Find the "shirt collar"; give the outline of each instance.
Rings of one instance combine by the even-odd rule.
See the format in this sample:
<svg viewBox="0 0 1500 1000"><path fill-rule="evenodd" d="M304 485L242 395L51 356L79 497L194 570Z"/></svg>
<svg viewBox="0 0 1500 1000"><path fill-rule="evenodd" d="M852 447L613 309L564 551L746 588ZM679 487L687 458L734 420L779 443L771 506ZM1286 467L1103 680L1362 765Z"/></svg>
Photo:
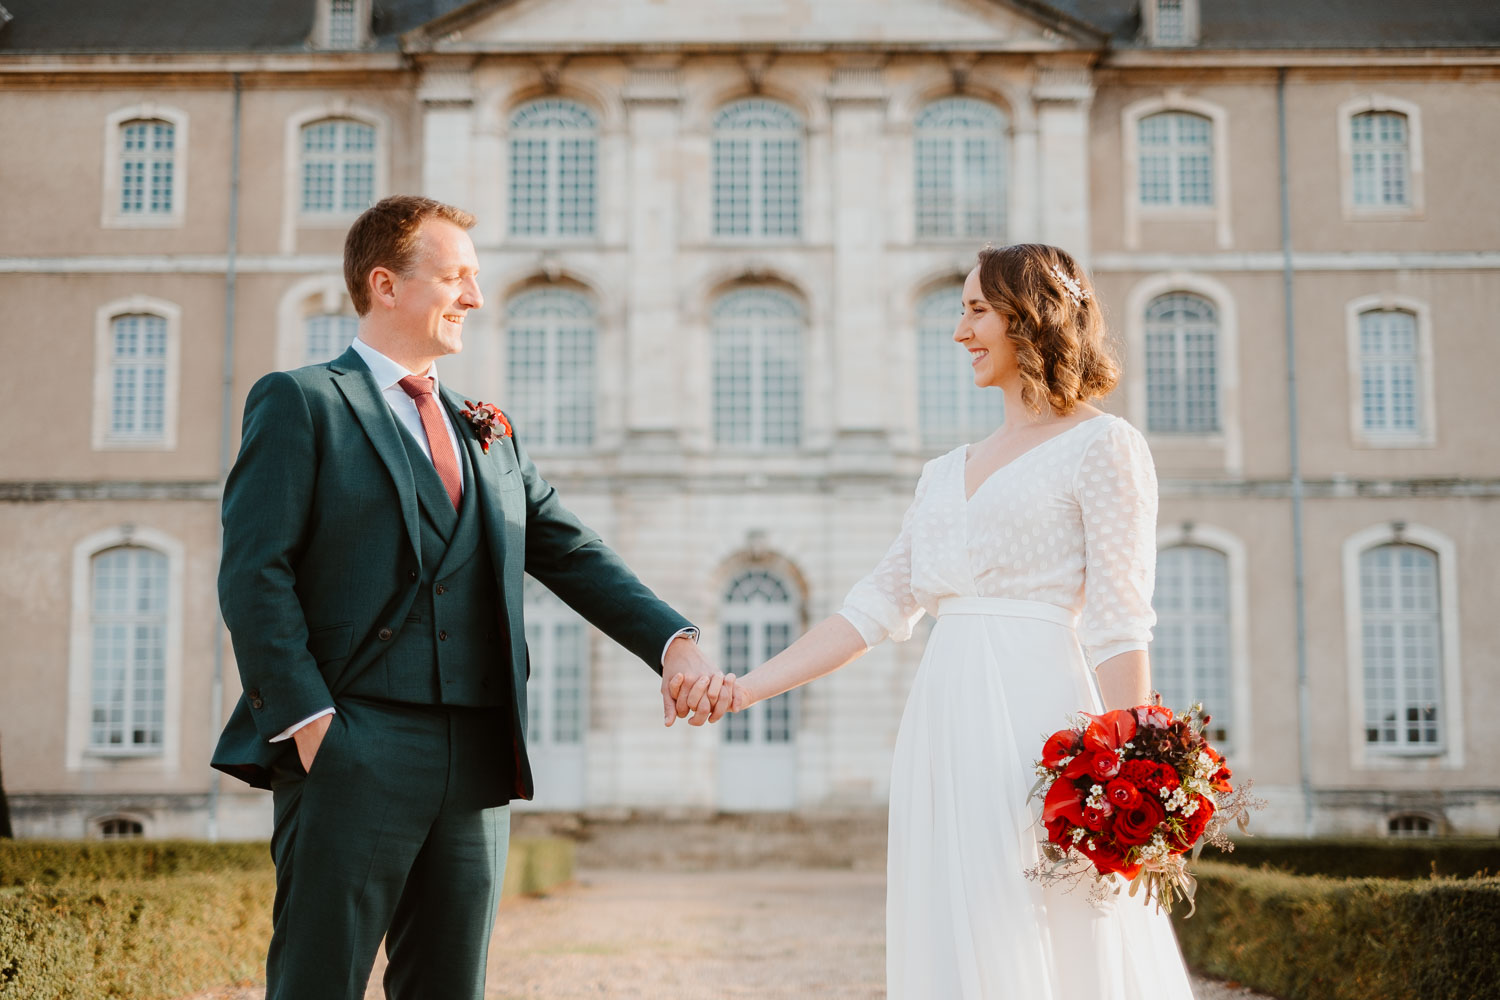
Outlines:
<svg viewBox="0 0 1500 1000"><path fill-rule="evenodd" d="M401 379L413 373L397 362L386 356L356 336L351 346L366 364L375 380L382 391L395 387ZM425 374L433 379L435 389L438 383L435 361Z"/></svg>

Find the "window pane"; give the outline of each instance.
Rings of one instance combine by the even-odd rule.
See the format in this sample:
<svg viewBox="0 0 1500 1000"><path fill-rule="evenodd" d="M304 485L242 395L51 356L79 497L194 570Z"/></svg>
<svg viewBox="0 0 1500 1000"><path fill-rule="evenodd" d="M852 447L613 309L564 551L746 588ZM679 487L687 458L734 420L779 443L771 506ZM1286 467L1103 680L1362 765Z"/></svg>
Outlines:
<svg viewBox="0 0 1500 1000"><path fill-rule="evenodd" d="M1377 747L1434 751L1442 748L1445 736L1442 721L1442 665L1440 607L1436 555L1429 550L1407 544L1388 544L1362 552L1359 567L1366 743Z"/></svg>
<svg viewBox="0 0 1500 1000"><path fill-rule="evenodd" d="M1350 119L1351 173L1353 200L1356 206L1380 207L1399 207L1410 205L1409 139L1406 115L1394 112L1365 112Z"/></svg>
<svg viewBox="0 0 1500 1000"><path fill-rule="evenodd" d="M168 122L153 120L138 120L122 124L120 135L121 162L120 167L120 212L129 215L166 215L172 213L174 201L174 168L175 126Z"/></svg>
<svg viewBox="0 0 1500 1000"><path fill-rule="evenodd" d="M737 576L726 589L721 610L724 640L723 657L724 669L740 677L787 647L800 626L800 614L790 587L777 575L761 570L753 570ZM795 709L797 692L789 692L752 707L748 712L725 716L725 742L739 744L784 744L794 741L796 726Z"/></svg>
<svg viewBox="0 0 1500 1000"><path fill-rule="evenodd" d="M565 289L547 288L524 293L512 300L508 308L507 351L507 397L511 412L524 424L531 447L561 448L593 446L595 433L596 363L596 322L592 305L586 297Z"/></svg>
<svg viewBox="0 0 1500 1000"><path fill-rule="evenodd" d="M1217 320L1214 306L1204 298L1184 293L1171 293L1154 299L1147 309L1145 320L1145 351L1148 431L1168 433L1210 433L1219 430L1217 382Z"/></svg>
<svg viewBox="0 0 1500 1000"><path fill-rule="evenodd" d="M158 750L163 742L167 592L167 560L164 555L144 548L120 547L97 554L91 561L91 708L89 738L90 748Z"/></svg>
<svg viewBox="0 0 1500 1000"><path fill-rule="evenodd" d="M162 439L165 429L167 330L165 317L148 314L129 314L115 317L111 322L112 355L110 359L109 383L111 387L109 432L111 437L145 441Z"/></svg>
<svg viewBox="0 0 1500 1000"><path fill-rule="evenodd" d="M305 343L304 364L320 364L336 358L349 348L358 333L358 319L354 316L339 314L326 314L307 317L304 323Z"/></svg>
<svg viewBox="0 0 1500 1000"><path fill-rule="evenodd" d="M353 214L362 211L375 201L376 149L376 129L372 126L347 119L328 119L303 126L301 131L302 145L302 212L309 214Z"/></svg>
<svg viewBox="0 0 1500 1000"><path fill-rule="evenodd" d="M800 443L802 344L802 314L797 302L783 293L767 289L747 289L726 294L713 308L713 404L716 441L721 444L754 448L792 448Z"/></svg>
<svg viewBox="0 0 1500 1000"><path fill-rule="evenodd" d="M1151 647L1152 681L1166 705L1181 712L1200 701L1212 718L1210 739L1229 740L1233 732L1233 720L1227 556L1217 550L1195 545L1176 545L1158 553L1156 590L1153 602L1158 618Z"/></svg>
<svg viewBox="0 0 1500 1000"><path fill-rule="evenodd" d="M715 236L795 237L800 235L803 141L804 130L801 121L790 108L761 98L732 103L715 115L713 143L713 215Z"/></svg>
<svg viewBox="0 0 1500 1000"><path fill-rule="evenodd" d="M1140 202L1145 205L1210 206L1214 204L1213 123L1209 118L1191 113L1170 111L1147 116L1138 122L1137 133L1139 152L1138 169Z"/></svg>
<svg viewBox="0 0 1500 1000"><path fill-rule="evenodd" d="M1418 392L1420 359L1415 314L1399 310L1371 310L1360 315L1358 336L1362 427L1367 432L1392 435L1415 435L1421 432Z"/></svg>
<svg viewBox="0 0 1500 1000"><path fill-rule="evenodd" d="M513 235L588 236L595 234L597 194L597 120L584 105L561 99L546 99L523 105L511 116L511 174L510 181L511 231Z"/></svg>

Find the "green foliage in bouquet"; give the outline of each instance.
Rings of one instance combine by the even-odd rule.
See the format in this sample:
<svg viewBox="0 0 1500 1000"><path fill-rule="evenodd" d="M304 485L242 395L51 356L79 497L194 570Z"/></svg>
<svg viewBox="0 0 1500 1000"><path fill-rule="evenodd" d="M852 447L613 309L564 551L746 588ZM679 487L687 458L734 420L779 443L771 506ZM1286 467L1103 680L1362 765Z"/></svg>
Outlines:
<svg viewBox="0 0 1500 1000"><path fill-rule="evenodd" d="M1246 868L1221 862L1204 862L1193 867L1201 887L1196 920L1173 919L1188 965L1211 976L1235 981L1286 1000L1363 1000L1416 997L1426 1000L1472 1000L1500 982L1500 948L1496 948L1496 928L1500 926L1500 878L1337 879Z"/></svg>

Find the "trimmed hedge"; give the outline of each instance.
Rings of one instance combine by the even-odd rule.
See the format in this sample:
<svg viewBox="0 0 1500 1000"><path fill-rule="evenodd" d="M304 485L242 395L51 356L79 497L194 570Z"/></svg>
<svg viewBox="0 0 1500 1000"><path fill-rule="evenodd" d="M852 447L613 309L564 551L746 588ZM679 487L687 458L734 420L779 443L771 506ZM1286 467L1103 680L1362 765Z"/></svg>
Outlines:
<svg viewBox="0 0 1500 1000"><path fill-rule="evenodd" d="M1362 877L1408 879L1425 878L1436 875L1466 878L1480 874L1500 875L1500 838L1390 838L1304 839L1248 837L1236 840L1234 851L1226 853L1208 849L1203 858L1246 867L1269 867L1295 874L1358 878Z"/></svg>
<svg viewBox="0 0 1500 1000"><path fill-rule="evenodd" d="M98 842L21 842L0 843L0 997L4 1000L155 1000L217 987L263 982L265 953L270 938L274 875L267 844L124 841ZM503 896L544 893L573 876L573 842L558 838L516 838L511 843Z"/></svg>
<svg viewBox="0 0 1500 1000"><path fill-rule="evenodd" d="M1194 868L1199 882L1197 913L1187 920L1185 907L1174 911L1173 918L1185 957L1193 968L1220 979L1231 979L1286 1000L1371 1000L1375 998L1421 997L1425 1000L1473 1000L1500 983L1500 878L1406 880L1301 876L1206 861Z"/></svg>

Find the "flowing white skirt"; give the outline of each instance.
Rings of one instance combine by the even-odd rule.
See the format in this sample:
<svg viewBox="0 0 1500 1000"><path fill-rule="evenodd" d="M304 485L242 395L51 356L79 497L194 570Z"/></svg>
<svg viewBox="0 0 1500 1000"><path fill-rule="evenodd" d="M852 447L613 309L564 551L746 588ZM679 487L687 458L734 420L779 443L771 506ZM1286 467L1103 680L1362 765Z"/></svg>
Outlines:
<svg viewBox="0 0 1500 1000"><path fill-rule="evenodd" d="M1026 801L1043 741L1078 711L1098 711L1101 707L1067 610L1036 602L983 598L944 599L903 715L895 750L891 791L887 916L887 976L889 1000L1193 1000L1181 955L1167 916L1123 894L1101 908L1089 902L1086 890L1044 889L1021 874L1039 859L1039 803Z"/></svg>

